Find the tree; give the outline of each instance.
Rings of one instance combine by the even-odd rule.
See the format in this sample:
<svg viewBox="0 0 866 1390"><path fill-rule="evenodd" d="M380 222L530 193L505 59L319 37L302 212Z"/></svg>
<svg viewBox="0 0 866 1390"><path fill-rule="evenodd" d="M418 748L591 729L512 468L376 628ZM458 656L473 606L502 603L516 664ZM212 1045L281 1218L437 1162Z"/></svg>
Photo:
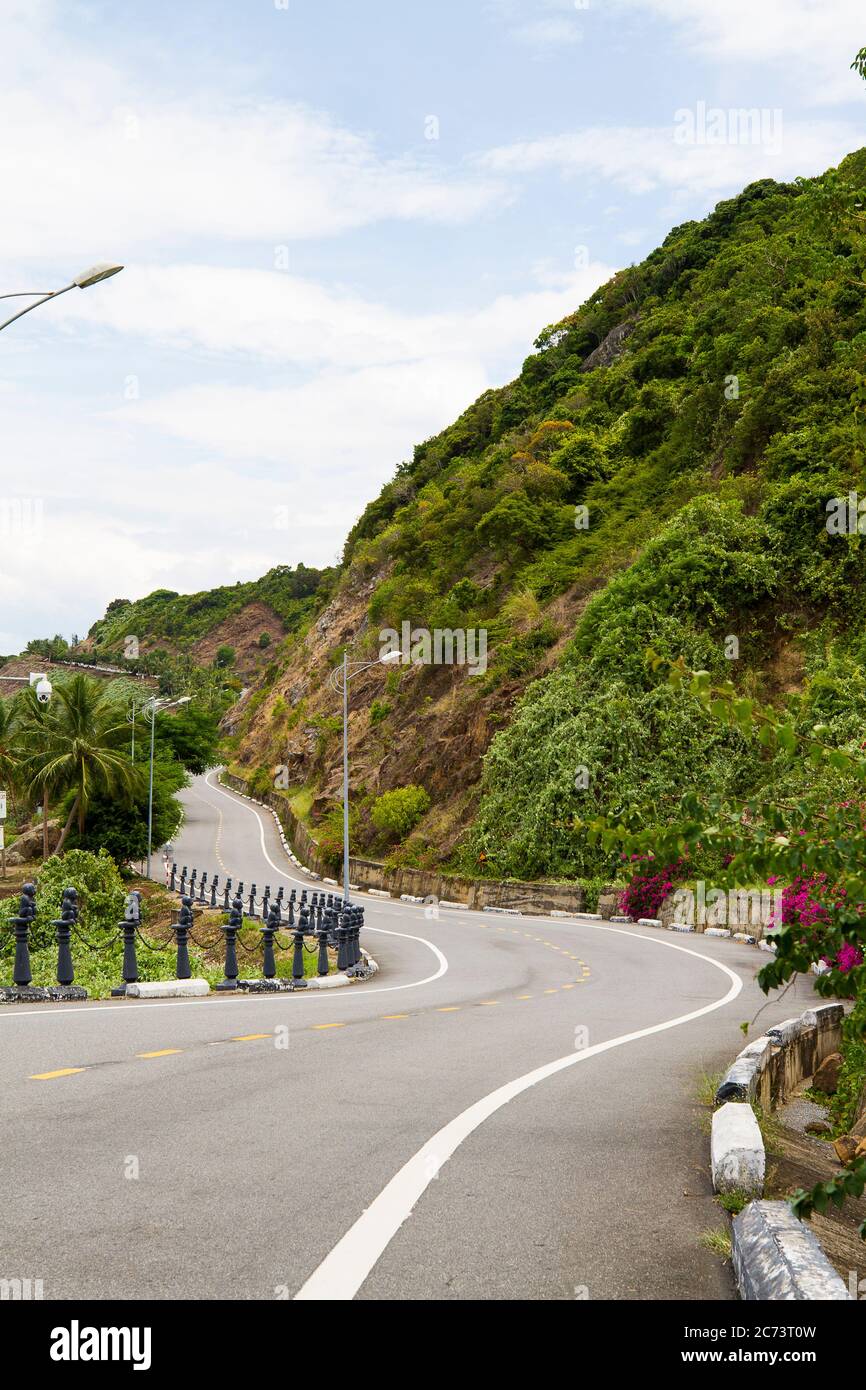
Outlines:
<svg viewBox="0 0 866 1390"><path fill-rule="evenodd" d="M123 709L106 683L81 674L56 684L50 706L39 705L33 690L23 692L21 711L21 732L24 749L22 772L32 786L43 794L43 812L47 822L49 797L73 792L65 826L54 854L61 852L76 815L79 835L83 835L90 800L98 791L129 801L142 775L131 763L126 751L130 731Z"/></svg>
<svg viewBox="0 0 866 1390"><path fill-rule="evenodd" d="M220 735L217 719L214 714L190 704L174 715L163 711L156 716L156 740L185 770L200 776L217 762L217 753Z"/></svg>
<svg viewBox="0 0 866 1390"><path fill-rule="evenodd" d="M144 859L147 854L149 794L148 784L142 779L127 802L105 792L95 793L90 800L84 832L80 834L73 826L68 843L74 848L97 852L105 850L119 866ZM174 794L188 781L179 763L172 759L154 762L152 821L152 845L158 846L169 841L176 833L182 817L182 807Z"/></svg>
<svg viewBox="0 0 866 1390"><path fill-rule="evenodd" d="M19 773L20 757L16 741L16 708L13 702L0 697L0 787L4 788L15 784Z"/></svg>
<svg viewBox="0 0 866 1390"><path fill-rule="evenodd" d="M235 651L234 647L218 647L216 655L213 660L213 665L221 669L226 666L234 666L235 662Z"/></svg>
<svg viewBox="0 0 866 1390"><path fill-rule="evenodd" d="M850 67L855 71L866 81L866 46L859 51Z"/></svg>

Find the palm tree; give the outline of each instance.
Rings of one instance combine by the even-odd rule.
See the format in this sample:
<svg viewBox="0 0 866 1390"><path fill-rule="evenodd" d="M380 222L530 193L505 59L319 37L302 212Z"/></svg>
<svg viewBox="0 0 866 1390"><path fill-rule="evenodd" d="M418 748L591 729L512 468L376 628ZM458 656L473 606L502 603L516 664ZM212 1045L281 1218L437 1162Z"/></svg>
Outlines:
<svg viewBox="0 0 866 1390"><path fill-rule="evenodd" d="M20 757L16 739L16 708L13 701L0 697L0 785L5 786L13 784L17 781L20 765Z"/></svg>
<svg viewBox="0 0 866 1390"><path fill-rule="evenodd" d="M27 751L22 763L22 774L43 797L43 813L47 824L49 798L74 792L67 820L54 854L60 853L77 814L79 833L83 833L89 800L94 793L117 795L128 801L138 784L142 773L130 761L126 749L129 732L124 707L113 697L107 684L79 673L67 681L56 683L50 707L40 706L31 691L23 692L20 728Z"/></svg>

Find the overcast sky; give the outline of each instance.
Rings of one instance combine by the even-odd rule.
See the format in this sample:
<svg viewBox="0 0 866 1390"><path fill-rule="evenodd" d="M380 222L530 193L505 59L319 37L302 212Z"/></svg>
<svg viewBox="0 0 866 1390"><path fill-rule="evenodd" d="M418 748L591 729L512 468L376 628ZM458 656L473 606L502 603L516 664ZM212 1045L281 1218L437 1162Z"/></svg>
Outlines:
<svg viewBox="0 0 866 1390"><path fill-rule="evenodd" d="M675 224L697 217L753 179L815 174L866 142L866 87L848 68L866 38L864 0L434 0L191 0L118 5L117 0L0 0L0 190L0 292L57 288L94 260L123 261L123 275L35 310L0 336L0 653L18 651L31 636L83 634L113 597L135 598L161 586L187 591L259 576L276 563L332 564L350 526L402 459L485 390L512 378L541 328L575 308L617 268L644 257ZM698 107L765 107L771 140L703 144ZM683 143L683 110L695 113L695 143Z"/></svg>

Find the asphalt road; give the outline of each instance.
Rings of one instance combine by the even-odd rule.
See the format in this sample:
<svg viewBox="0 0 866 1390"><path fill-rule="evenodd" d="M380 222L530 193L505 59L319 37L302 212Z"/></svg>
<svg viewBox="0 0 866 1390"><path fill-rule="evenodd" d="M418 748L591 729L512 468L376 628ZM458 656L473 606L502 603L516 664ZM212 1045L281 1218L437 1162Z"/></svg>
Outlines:
<svg viewBox="0 0 866 1390"><path fill-rule="evenodd" d="M98 1298L663 1299L733 1299L730 1270L700 1244L701 1233L723 1224L708 1181L708 1141L695 1100L701 1076L724 1068L743 1044L739 1026L767 1002L753 981L764 957L732 941L564 921L444 910L432 920L421 907L367 897L364 942L382 967L377 977L349 988L281 996L0 1008L3 1221L0 1225L0 1277L42 1278L46 1299ZM213 774L186 793L188 819L176 843L177 861L272 887L310 882L286 859L270 816L215 785ZM802 979L762 1014L758 1029L805 1009L814 995Z"/></svg>

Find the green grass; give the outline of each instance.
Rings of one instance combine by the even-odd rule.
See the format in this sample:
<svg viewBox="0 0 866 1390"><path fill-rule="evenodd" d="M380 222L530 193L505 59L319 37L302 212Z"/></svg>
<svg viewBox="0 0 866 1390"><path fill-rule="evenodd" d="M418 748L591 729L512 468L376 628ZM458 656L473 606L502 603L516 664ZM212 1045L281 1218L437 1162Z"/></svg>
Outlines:
<svg viewBox="0 0 866 1390"><path fill-rule="evenodd" d="M699 1238L700 1245L714 1254L725 1259L730 1259L732 1254L732 1245L730 1232L724 1229L714 1229L703 1232Z"/></svg>

